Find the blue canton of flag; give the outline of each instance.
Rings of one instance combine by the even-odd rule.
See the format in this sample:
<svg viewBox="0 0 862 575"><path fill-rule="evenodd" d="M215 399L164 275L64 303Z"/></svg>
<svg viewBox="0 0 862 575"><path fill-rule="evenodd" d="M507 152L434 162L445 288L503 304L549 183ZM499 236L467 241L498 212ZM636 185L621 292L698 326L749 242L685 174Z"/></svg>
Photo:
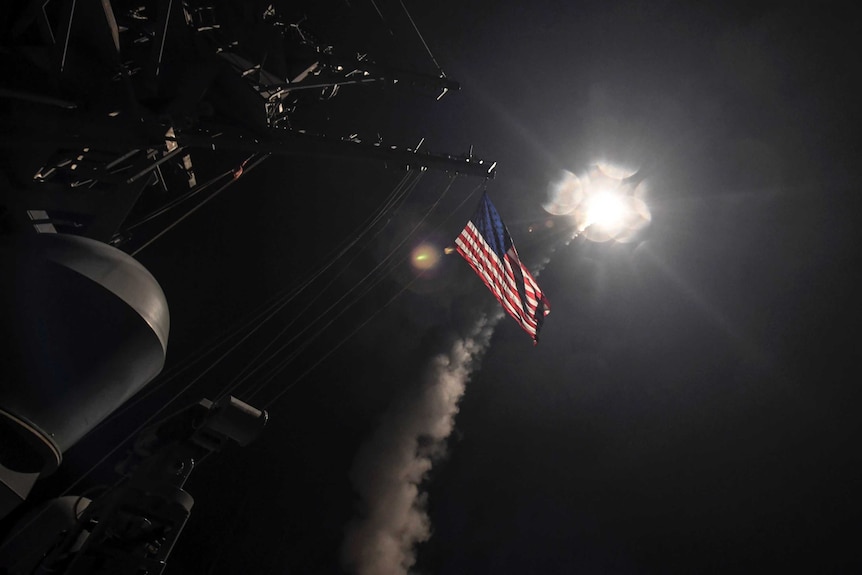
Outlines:
<svg viewBox="0 0 862 575"><path fill-rule="evenodd" d="M545 316L550 312L550 305L531 274L521 263L511 238L496 209L490 201L486 194L484 194L473 216L456 240L457 251L466 260L505 309L533 339L537 344L539 331Z"/></svg>

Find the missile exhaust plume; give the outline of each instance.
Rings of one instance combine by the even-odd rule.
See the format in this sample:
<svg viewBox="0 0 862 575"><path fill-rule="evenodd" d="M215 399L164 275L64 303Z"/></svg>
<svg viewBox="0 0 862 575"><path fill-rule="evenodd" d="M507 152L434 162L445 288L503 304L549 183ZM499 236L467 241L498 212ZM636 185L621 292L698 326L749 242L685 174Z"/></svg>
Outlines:
<svg viewBox="0 0 862 575"><path fill-rule="evenodd" d="M416 561L416 545L431 538L431 526L427 511L427 494L423 489L423 481L436 461L446 453L446 441L454 427L454 421L466 383L488 345L494 327L503 315L499 312L490 319L482 318L469 335L455 341L450 350L431 359L427 367L421 387L411 395L394 404L384 416L375 432L361 448L354 463L351 479L361 499L359 516L348 525L342 549L342 559L345 567L357 575L406 575Z"/></svg>

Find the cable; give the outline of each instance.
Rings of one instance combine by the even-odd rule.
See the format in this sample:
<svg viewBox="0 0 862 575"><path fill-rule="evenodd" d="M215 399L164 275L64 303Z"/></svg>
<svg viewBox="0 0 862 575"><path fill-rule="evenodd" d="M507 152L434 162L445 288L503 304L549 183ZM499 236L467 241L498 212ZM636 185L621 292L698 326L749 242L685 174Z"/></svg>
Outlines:
<svg viewBox="0 0 862 575"><path fill-rule="evenodd" d="M358 229L359 236L347 245L341 248L341 252L336 256L328 255L325 259L328 263L318 270L300 286L289 290L270 299L251 319L240 325L225 336L212 339L197 357L175 367L169 373L164 373L157 383L150 383L146 392L135 397L89 431L87 436L129 411L145 399L151 396L203 359L236 336L256 323L258 327L254 328L252 333L274 316L336 262L345 252L385 214L389 207L398 202L399 197L403 197L406 183L413 172L408 170L375 214L369 217ZM222 355L227 355L238 346L234 346ZM245 341L250 333L240 341Z"/></svg>
<svg viewBox="0 0 862 575"><path fill-rule="evenodd" d="M245 168L243 171L237 174L235 172L235 177L220 187L208 197L192 208L182 216L159 233L134 251L130 255L134 257L144 249L160 238L165 234L205 205L223 191L230 185L249 172L265 160L270 157L271 153L267 153Z"/></svg>
<svg viewBox="0 0 862 575"><path fill-rule="evenodd" d="M395 35L394 33L388 25L382 13L374 0L370 0L371 3L381 20L381 21L386 27L390 35L394 37Z"/></svg>
<svg viewBox="0 0 862 575"><path fill-rule="evenodd" d="M80 483L115 453L132 438L146 427L158 424L153 422L164 410L184 393L233 350L244 341L267 320L264 320L198 376L189 383L178 393L130 433L103 457L80 476L64 490L61 496L67 495ZM398 291L384 304L376 309L374 313L362 322L295 379L267 402L263 409L268 409L293 387L297 385L315 369L325 361L396 300L422 276L421 272ZM266 374L263 382L250 391L251 397L255 396L263 390L297 355L293 354L286 362L282 361ZM392 251L386 259L388 260L415 231L434 210L451 187L455 178L453 177L445 190L419 223ZM47 511L46 507L4 542L0 549L6 546L42 515ZM481 183L433 230L431 235L438 229L480 189ZM347 310L343 310L308 341L303 343L302 350L315 339L339 317ZM365 295L386 276L381 275L350 304L351 306ZM163 421L176 415L173 413L158 420ZM264 305L272 313L277 313L271 311L272 305ZM405 180L405 176L396 188L400 187ZM397 265L404 261L405 257L394 265ZM205 357L209 352L200 356Z"/></svg>
<svg viewBox="0 0 862 575"><path fill-rule="evenodd" d="M93 433L129 411L146 398L151 396L209 355L213 353L240 333L252 326L278 306L281 298L285 297L285 294L277 294L258 308L251 318L238 325L228 333L216 335L204 346L194 354L175 366L157 376L157 380L151 381L146 387L144 393L137 394L89 431L85 437Z"/></svg>
<svg viewBox="0 0 862 575"><path fill-rule="evenodd" d="M251 330L223 354L214 361L205 369L187 384L161 407L123 439L101 459L83 474L64 491L63 496L67 493L103 463L128 441L140 432L144 428L152 424L153 420L160 414L170 405L186 392L206 374L213 369L233 351L256 332L266 321L260 323ZM271 315L277 312L279 308L271 313Z"/></svg>
<svg viewBox="0 0 862 575"><path fill-rule="evenodd" d="M265 318L234 344L187 384L142 424L129 434L100 460L67 488L63 494L67 493L112 455L130 439L151 423L154 419L205 375L214 368L252 335L288 303L291 299L286 299L267 314ZM268 156L265 156L248 167L247 171L256 166ZM295 297L295 292L291 297Z"/></svg>
<svg viewBox="0 0 862 575"><path fill-rule="evenodd" d="M418 280L422 276L421 272L389 299L385 304L381 306L368 318L343 338L317 361L286 386L262 408L267 410L288 391L302 381L302 380L376 317L381 312L389 306ZM266 375L264 381L251 391L250 399L264 389L271 380L292 361L293 357L289 357L287 361L283 361ZM429 237L440 228L443 224L481 189L487 183L485 182L475 187L456 208L429 233ZM405 257L399 263L404 261Z"/></svg>
<svg viewBox="0 0 862 575"><path fill-rule="evenodd" d="M403 239L391 250L387 256L343 295L332 304L321 314L320 318L324 317L344 300L365 283L378 269L389 261L400 247L409 239L435 209L454 183L456 176L452 176L447 186L434 204L425 215ZM301 346L279 364L279 371L296 357L315 340L342 315L362 298L387 275L381 274L375 282L345 306L341 306L338 312L334 317L321 327L311 336L305 340ZM262 364L256 367L254 371L259 370L267 362L273 359L306 332L310 329L312 323L296 334L289 340L281 346Z"/></svg>
<svg viewBox="0 0 862 575"><path fill-rule="evenodd" d="M405 185L412 172L407 172L393 190L377 213L369 218L371 222L366 221L360 228L359 235L355 239L342 249L338 256L325 258L328 263L321 268L300 286L278 296L259 313L254 316L251 320L243 324L199 356L171 374L149 389L144 394L140 395L94 427L88 434L102 427L109 422L127 412L146 398L151 396L177 377L235 336L257 322L255 327L222 355L214 364L218 364L289 303L338 260L365 233L385 215L389 207L397 203L399 198L404 196ZM211 369L213 365L192 381L192 385ZM258 162L248 168L253 168ZM182 391L189 389L190 385ZM419 179L415 177L414 182Z"/></svg>
<svg viewBox="0 0 862 575"><path fill-rule="evenodd" d="M68 486L62 495L66 495L143 429L153 424L154 420L172 404L258 330L291 300L287 299L268 311L263 319L241 338L180 390L141 424L128 434L113 448L104 456ZM286 389L290 388L319 365L378 314L387 307L418 278L416 277L371 316L338 343L336 347L328 351L321 359L316 362ZM384 262L388 261L435 209L454 183L456 177L452 176L449 183L440 196L421 220L401 242L392 250L388 256L361 280L358 285L362 285ZM314 334L308 343L320 336L323 332L327 328L359 299L358 298L346 308L340 311L329 323ZM277 370L270 372L269 377L263 384L267 384L287 365L278 364ZM327 310L326 314L355 289L354 287ZM266 405L267 406L284 394L284 390ZM265 385L261 385L256 389L255 394L264 389ZM308 327L290 341L293 341L308 329ZM372 286L382 280L384 276L380 276ZM253 167L266 158L262 158L250 167ZM298 290L293 290L291 297L295 297ZM368 288L360 297L368 293ZM283 346L273 356L283 350Z"/></svg>
<svg viewBox="0 0 862 575"><path fill-rule="evenodd" d="M399 0L399 2L404 11L413 27L416 33L426 50L432 61L435 65L443 77L445 77L445 73L443 72L442 68L434 56L425 40L405 5L403 1Z"/></svg>
<svg viewBox="0 0 862 575"><path fill-rule="evenodd" d="M410 287L422 275L420 274L403 287L384 304L375 311L368 319L363 322L348 334L334 346L327 351L322 357L308 368L289 384L284 387L277 395L264 405L263 409L267 410L288 391L299 383L309 374L339 349L357 333L369 323L381 312L385 309ZM272 374L267 383L279 373L277 372ZM262 387L256 391L262 391Z"/></svg>
<svg viewBox="0 0 862 575"><path fill-rule="evenodd" d="M229 170L212 178L206 182L188 191L161 207L147 215L139 221L127 227L124 231L131 231L152 220L165 213L179 204L203 191L222 178L233 173L233 170Z"/></svg>
<svg viewBox="0 0 862 575"><path fill-rule="evenodd" d="M367 225L363 225L356 237L343 248L335 258L326 258L328 262L303 284L302 290L306 288L339 260L367 233L385 216L393 205L400 205L412 192L423 175L420 171L412 181L404 185L407 180L407 176L401 180L387 200ZM301 316L311 308L314 304L356 258L368 244L367 242L347 263L342 266L342 271L335 275L322 289L318 290L315 296L294 317L249 363L240 373L227 383L218 396L220 398L234 391L256 371L262 367L269 359L260 364L256 364L257 360L273 346L284 333L297 322ZM295 336L274 353L279 353L299 336ZM326 310L322 315L326 314L330 310ZM248 370L251 365L255 366ZM387 222L381 229L385 228ZM369 241L374 238L376 234Z"/></svg>
<svg viewBox="0 0 862 575"><path fill-rule="evenodd" d="M346 305L341 307L338 313L312 335L304 341L302 345L279 363L263 377L263 381L249 391L251 397L262 391L269 382L338 319L342 315L366 295L396 267L409 257L405 256L390 266L386 274L380 274L373 283ZM447 186L429 210L405 237L391 250L389 254L344 295L329 307L321 316L324 316L349 295L365 283L382 265L386 264L434 211L450 189L455 181L455 176L452 176ZM272 359L294 341L306 332L310 328L306 327L278 349L262 364L256 367L254 371L261 369L264 364ZM459 205L457 209L479 189L480 185ZM451 214L436 227L434 232L449 218ZM417 279L415 278L407 285L411 285ZM377 316L378 310L372 317ZM330 356L329 352L325 357Z"/></svg>
<svg viewBox="0 0 862 575"><path fill-rule="evenodd" d="M261 382L249 390L249 398L251 399L266 387L275 377L279 373L289 365L319 337L344 313L363 298L387 276L380 275L368 286L351 302L342 308L342 310L339 314L332 318L310 337L303 341L298 348L293 351L286 357L261 377ZM372 314L372 318L377 315L379 310ZM284 349L285 345L276 352L276 354ZM407 285L412 285L416 278L415 278ZM368 323L371 317L362 324ZM290 343L297 338L293 338ZM275 354L272 357L274 360Z"/></svg>

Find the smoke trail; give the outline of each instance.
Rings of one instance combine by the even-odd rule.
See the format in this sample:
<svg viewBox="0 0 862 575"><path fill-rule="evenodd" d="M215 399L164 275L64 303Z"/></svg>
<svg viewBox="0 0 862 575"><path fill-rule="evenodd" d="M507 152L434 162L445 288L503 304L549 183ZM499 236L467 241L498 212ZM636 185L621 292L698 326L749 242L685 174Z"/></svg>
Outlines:
<svg viewBox="0 0 862 575"><path fill-rule="evenodd" d="M455 341L449 353L435 356L430 362L421 387L417 394L393 405L371 438L360 449L350 477L361 498L361 515L348 526L342 549L342 559L346 567L358 575L406 575L416 561L415 546L431 537L431 527L426 508L427 494L421 490L423 481L435 461L445 453L445 441L453 430L454 420L467 380L487 347L494 327L502 316L499 312L489 319L481 319L469 336Z"/></svg>

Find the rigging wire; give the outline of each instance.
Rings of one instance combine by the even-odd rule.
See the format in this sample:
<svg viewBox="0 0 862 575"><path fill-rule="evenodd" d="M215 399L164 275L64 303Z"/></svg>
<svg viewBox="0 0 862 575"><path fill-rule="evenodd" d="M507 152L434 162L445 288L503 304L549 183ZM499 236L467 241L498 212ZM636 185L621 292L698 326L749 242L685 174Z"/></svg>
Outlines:
<svg viewBox="0 0 862 575"><path fill-rule="evenodd" d="M249 327L252 329L221 354L206 368L178 392L173 395L167 402L138 428L129 434L103 458L69 487L66 493L85 478L160 413L194 385L271 319L337 261L395 205L398 205L398 198L408 195L424 173L419 172L410 183L410 177L413 172L408 170L375 214L368 218L359 229L358 236L351 241L333 258L326 258L327 262L300 286L288 291L285 295L276 297L271 305L267 306L250 321L242 325L217 345L220 346ZM120 412L116 412L98 425L91 432L138 404L215 350L217 346L206 352L141 396L135 398L131 404L127 403ZM250 169L261 162L257 161L246 169Z"/></svg>
<svg viewBox="0 0 862 575"><path fill-rule="evenodd" d="M324 353L319 359L284 387L264 405L263 409L267 410L290 390L297 385L314 370L345 344L378 315L387 308L418 280L423 276L421 272L406 284L385 303L376 309L375 312ZM262 391L275 376L287 366L287 363L278 365L276 370L270 372L265 380L250 393L249 400ZM428 237L438 230L447 220L483 187L484 183L477 186L470 193L432 232L428 234ZM404 261L405 256L399 263Z"/></svg>
<svg viewBox="0 0 862 575"><path fill-rule="evenodd" d="M129 433L98 461L87 470L68 486L61 495L66 495L119 450L124 445L144 429L172 417L173 413L158 420L156 418L227 357L248 339L303 289L311 283L305 282L299 290L293 290L290 299L281 302L274 308L269 310L264 317L241 338L217 358L213 362L175 394L142 423ZM371 316L344 338L333 348L326 353L286 389L292 387L330 356L373 318L389 305L418 278L415 278L409 283ZM406 241L434 210L453 184L456 176L453 176L445 190L419 223L411 231L390 253L384 261L390 259L393 254ZM271 371L266 381L255 390L255 394L262 390L287 364L283 362L276 371ZM328 323L313 335L309 343L320 336L326 328L345 312L347 308L341 311ZM315 274L315 279L333 263L330 262ZM348 308L366 294L371 288L367 288L361 295L350 304ZM284 390L268 403L267 407L280 397L287 390ZM371 220L377 222L385 214L379 213ZM269 156L265 156L250 166L251 169ZM395 188L399 188L407 179L406 174ZM382 265L378 264L360 283L364 282L367 277ZM372 287L381 281L384 276L380 276ZM388 201L384 204L388 206L393 204ZM343 300L347 296L342 296L339 301ZM306 328L300 335L309 328ZM423 172L419 172L420 177ZM280 349L275 353L280 353ZM476 189L470 195L474 194ZM351 244L355 243L355 239Z"/></svg>
<svg viewBox="0 0 862 575"><path fill-rule="evenodd" d="M329 263L298 287L290 289L271 298L247 321L241 324L225 335L217 336L211 340L196 353L197 357L191 357L158 376L158 382L151 382L144 393L136 396L94 427L88 434L92 433L106 424L127 412L142 401L156 392L236 336L256 323L264 323L278 312L290 301L299 295L317 277L328 269L339 258L341 254L332 259L331 254L325 258ZM409 171L396 186L396 190L403 185L409 174Z"/></svg>
<svg viewBox="0 0 862 575"><path fill-rule="evenodd" d="M179 196L147 215L139 221L127 227L124 231L131 231L152 220L165 213L186 200L191 198L210 187L214 183L228 175L234 174L232 169L217 175L209 180Z"/></svg>
<svg viewBox="0 0 862 575"><path fill-rule="evenodd" d="M282 360L279 364L264 375L261 382L249 391L254 395L262 389L282 370L294 360L347 310L357 303L407 259L410 255L404 255L401 259L388 265L384 273L379 274L370 286L365 287L361 293L353 298L340 312L303 343L287 357ZM394 248L382 263L394 256L397 251L433 211L453 183L454 178L435 204L426 215L403 240L399 245ZM453 213L472 197L479 188L477 187L443 220L421 241L425 241L445 223ZM301 333L294 337L267 360L272 359ZM356 287L360 285L376 270L372 270ZM411 286L415 279L410 281Z"/></svg>
<svg viewBox="0 0 862 575"><path fill-rule="evenodd" d="M383 15L376 3L375 0L369 0L380 18L382 22L386 27L390 35L394 37L395 35L391 28L390 28Z"/></svg>
<svg viewBox="0 0 862 575"><path fill-rule="evenodd" d="M339 312L307 339L295 350L264 375L261 382L249 391L251 398L258 393L281 371L294 360L344 313L363 298L386 277L407 259L410 255L406 255L394 263L389 263L386 273L378 274L375 280L347 304L341 307ZM361 286L382 266L386 264L394 257L396 253L419 228L436 208L451 188L455 180L454 175L439 197L424 216L413 228L390 252L387 256L343 296L327 309L324 315L334 308L345 298ZM276 350L266 361L256 367L253 371L259 370L269 361L273 359L289 345L310 329L309 325ZM455 210L459 209L481 186L477 187ZM437 230L451 217L450 213L431 233ZM415 279L407 285L412 285Z"/></svg>
<svg viewBox="0 0 862 575"><path fill-rule="evenodd" d="M379 275L370 285L364 288L362 292L349 303L341 309L343 310L321 327L287 356L263 375L260 382L249 390L249 399L253 398L269 384L275 377L279 373L294 361L344 313L363 298L387 276ZM278 353L282 351L298 337L295 336L271 356L270 359L274 359ZM407 285L412 285L416 278L415 278ZM375 312L371 317L376 316L378 312ZM394 267L390 266L390 272Z"/></svg>
<svg viewBox="0 0 862 575"><path fill-rule="evenodd" d="M234 172L234 177L219 188L209 196L188 211L183 215L130 254L133 257L160 238L165 234L205 205L217 196L233 183L255 168L257 166L271 156L271 153L266 153L247 166L244 166L242 170L238 172Z"/></svg>
<svg viewBox="0 0 862 575"><path fill-rule="evenodd" d="M164 410L178 399L192 387L196 383L212 370L261 327L265 324L265 320L254 326L250 331L216 359L205 369L187 384L141 424L137 427L123 439L101 459L92 466L66 489L62 495L66 494L96 469L125 444L142 430L147 427L158 423L173 416L172 414L154 423L154 421ZM279 311L283 305L272 312L270 317Z"/></svg>
<svg viewBox="0 0 862 575"><path fill-rule="evenodd" d="M264 375L261 382L250 390L251 398L260 391L281 371L296 359L301 353L345 312L363 298L384 279L406 260L410 254L404 256L396 262L389 264L385 274L378 275L371 285L365 287L363 291L344 307L342 312L328 322L322 327L312 336L306 340L295 350ZM449 215L435 229L421 241L424 241L448 220ZM456 210L475 193L475 189L456 209ZM412 285L416 279L415 277L408 285ZM398 248L396 247L390 255L394 255L394 253ZM376 311L372 317L376 315Z"/></svg>
<svg viewBox="0 0 862 575"><path fill-rule="evenodd" d="M318 318L323 318L334 309L345 299L364 284L379 268L389 262L398 250L415 232L436 208L451 188L457 176L452 176L446 188L425 215L403 239L390 251L388 255L344 294L328 307ZM379 274L376 280L362 292L346 305L341 307L336 315L302 343L299 348L290 354L287 359L281 362L279 371L292 361L305 349L312 343L342 315L359 301L397 266L399 262L390 266L386 274ZM256 367L254 371L258 370L267 362L274 358L316 324L309 324L281 346L263 363Z"/></svg>
<svg viewBox="0 0 862 575"><path fill-rule="evenodd" d="M404 3L403 0L399 0L399 2L410 22L432 61L440 73L442 77L445 77L443 70L431 51L428 45Z"/></svg>
<svg viewBox="0 0 862 575"><path fill-rule="evenodd" d="M159 374L156 380L150 382L142 392L137 394L89 431L88 436L129 411L141 402L160 390L208 356L215 352L232 339L259 321L275 308L284 294L277 294L268 300L253 313L250 318L240 322L231 330L217 335L209 340L205 345L178 364Z"/></svg>
<svg viewBox="0 0 862 575"><path fill-rule="evenodd" d="M339 349L357 333L369 323L380 313L390 305L417 281L421 274L415 277L385 303L381 306L367 319L360 324L332 347L313 364L298 376L271 399L265 405L262 409L267 410L288 391L295 386ZM282 366L271 375L266 381L267 385L285 366ZM253 397L264 388L262 387L254 391L250 397Z"/></svg>
<svg viewBox="0 0 862 575"><path fill-rule="evenodd" d="M296 294L290 297L290 301L327 271L337 262L366 234L395 206L399 205L412 191L423 175L420 171L411 182L407 182L412 172L408 172L396 186L381 207L359 227L354 238L335 250L339 253L334 256L328 256L323 259L328 262L309 277L303 284ZM220 398L236 388L235 384L252 365L297 321L299 317L309 309L342 272L339 272L325 287L317 291L317 293L301 311L252 359L250 363L225 386L218 396ZM355 255L342 267L345 268L355 259Z"/></svg>
<svg viewBox="0 0 862 575"><path fill-rule="evenodd" d="M373 236L344 264L339 272L322 288L318 290L316 295L294 317L250 362L247 366L228 383L219 395L219 398L232 392L236 389L275 355L279 353L292 343L308 329L302 330L283 345L268 359L247 371L268 350L298 321L300 317L312 307L342 274L347 268L382 230L389 224L388 220L379 231ZM419 172L417 176L408 184L404 188L403 192L391 202L386 202L386 208L403 205L421 179L424 172ZM348 248L352 247L365 234L370 231L373 227L385 214L382 210L378 216L374 218L372 224L366 227L350 244ZM332 305L319 315L318 319L325 317L336 305ZM338 301L350 294L357 285L341 297ZM339 254L339 258L346 253L346 249ZM331 261L326 267L328 269L335 261ZM315 279L322 274L318 273L312 278ZM364 278L358 284L364 282Z"/></svg>
<svg viewBox="0 0 862 575"><path fill-rule="evenodd" d="M166 420L181 412L184 408L154 421L163 411L245 340L260 326L264 324L265 320L257 325L254 329L188 384L177 394L130 433L105 455L67 487L60 496L68 495L72 490L119 450L125 444L144 429ZM310 366L282 389L264 405L263 409L268 409L289 391L303 380L409 289L422 276L421 272L407 283L386 302L375 309L374 313L348 333ZM251 399L263 390L296 356L292 355L277 365L264 376L264 380L253 389L249 390ZM453 184L455 177L453 176L445 190L419 223L411 231L390 253L386 259L390 258L436 208ZM434 233L478 191L485 184L480 184L475 188L428 235L425 239ZM0 548L4 547L19 535L45 512L47 508L39 513L5 542ZM387 276L380 274L348 307L357 302ZM339 317L346 309L341 312L303 344L302 349L319 336ZM390 271L402 263L408 256L404 256L396 264L388 266ZM396 188L402 185L406 179L406 175ZM117 484L125 478L120 477Z"/></svg>
<svg viewBox="0 0 862 575"><path fill-rule="evenodd" d="M88 435L94 432L132 409L144 400L157 392L192 367L238 335L258 323L264 323L280 311L284 306L295 298L315 280L324 273L356 243L355 239L345 245L339 246L323 259L328 263L318 270L301 285L276 295L268 300L252 317L224 335L213 338L193 357L161 374L158 382L151 382L144 393L137 395L93 428ZM382 218L390 207L396 204L413 172L407 171L379 209L356 230L357 238L365 233ZM340 252L336 255L332 255L336 251Z"/></svg>

